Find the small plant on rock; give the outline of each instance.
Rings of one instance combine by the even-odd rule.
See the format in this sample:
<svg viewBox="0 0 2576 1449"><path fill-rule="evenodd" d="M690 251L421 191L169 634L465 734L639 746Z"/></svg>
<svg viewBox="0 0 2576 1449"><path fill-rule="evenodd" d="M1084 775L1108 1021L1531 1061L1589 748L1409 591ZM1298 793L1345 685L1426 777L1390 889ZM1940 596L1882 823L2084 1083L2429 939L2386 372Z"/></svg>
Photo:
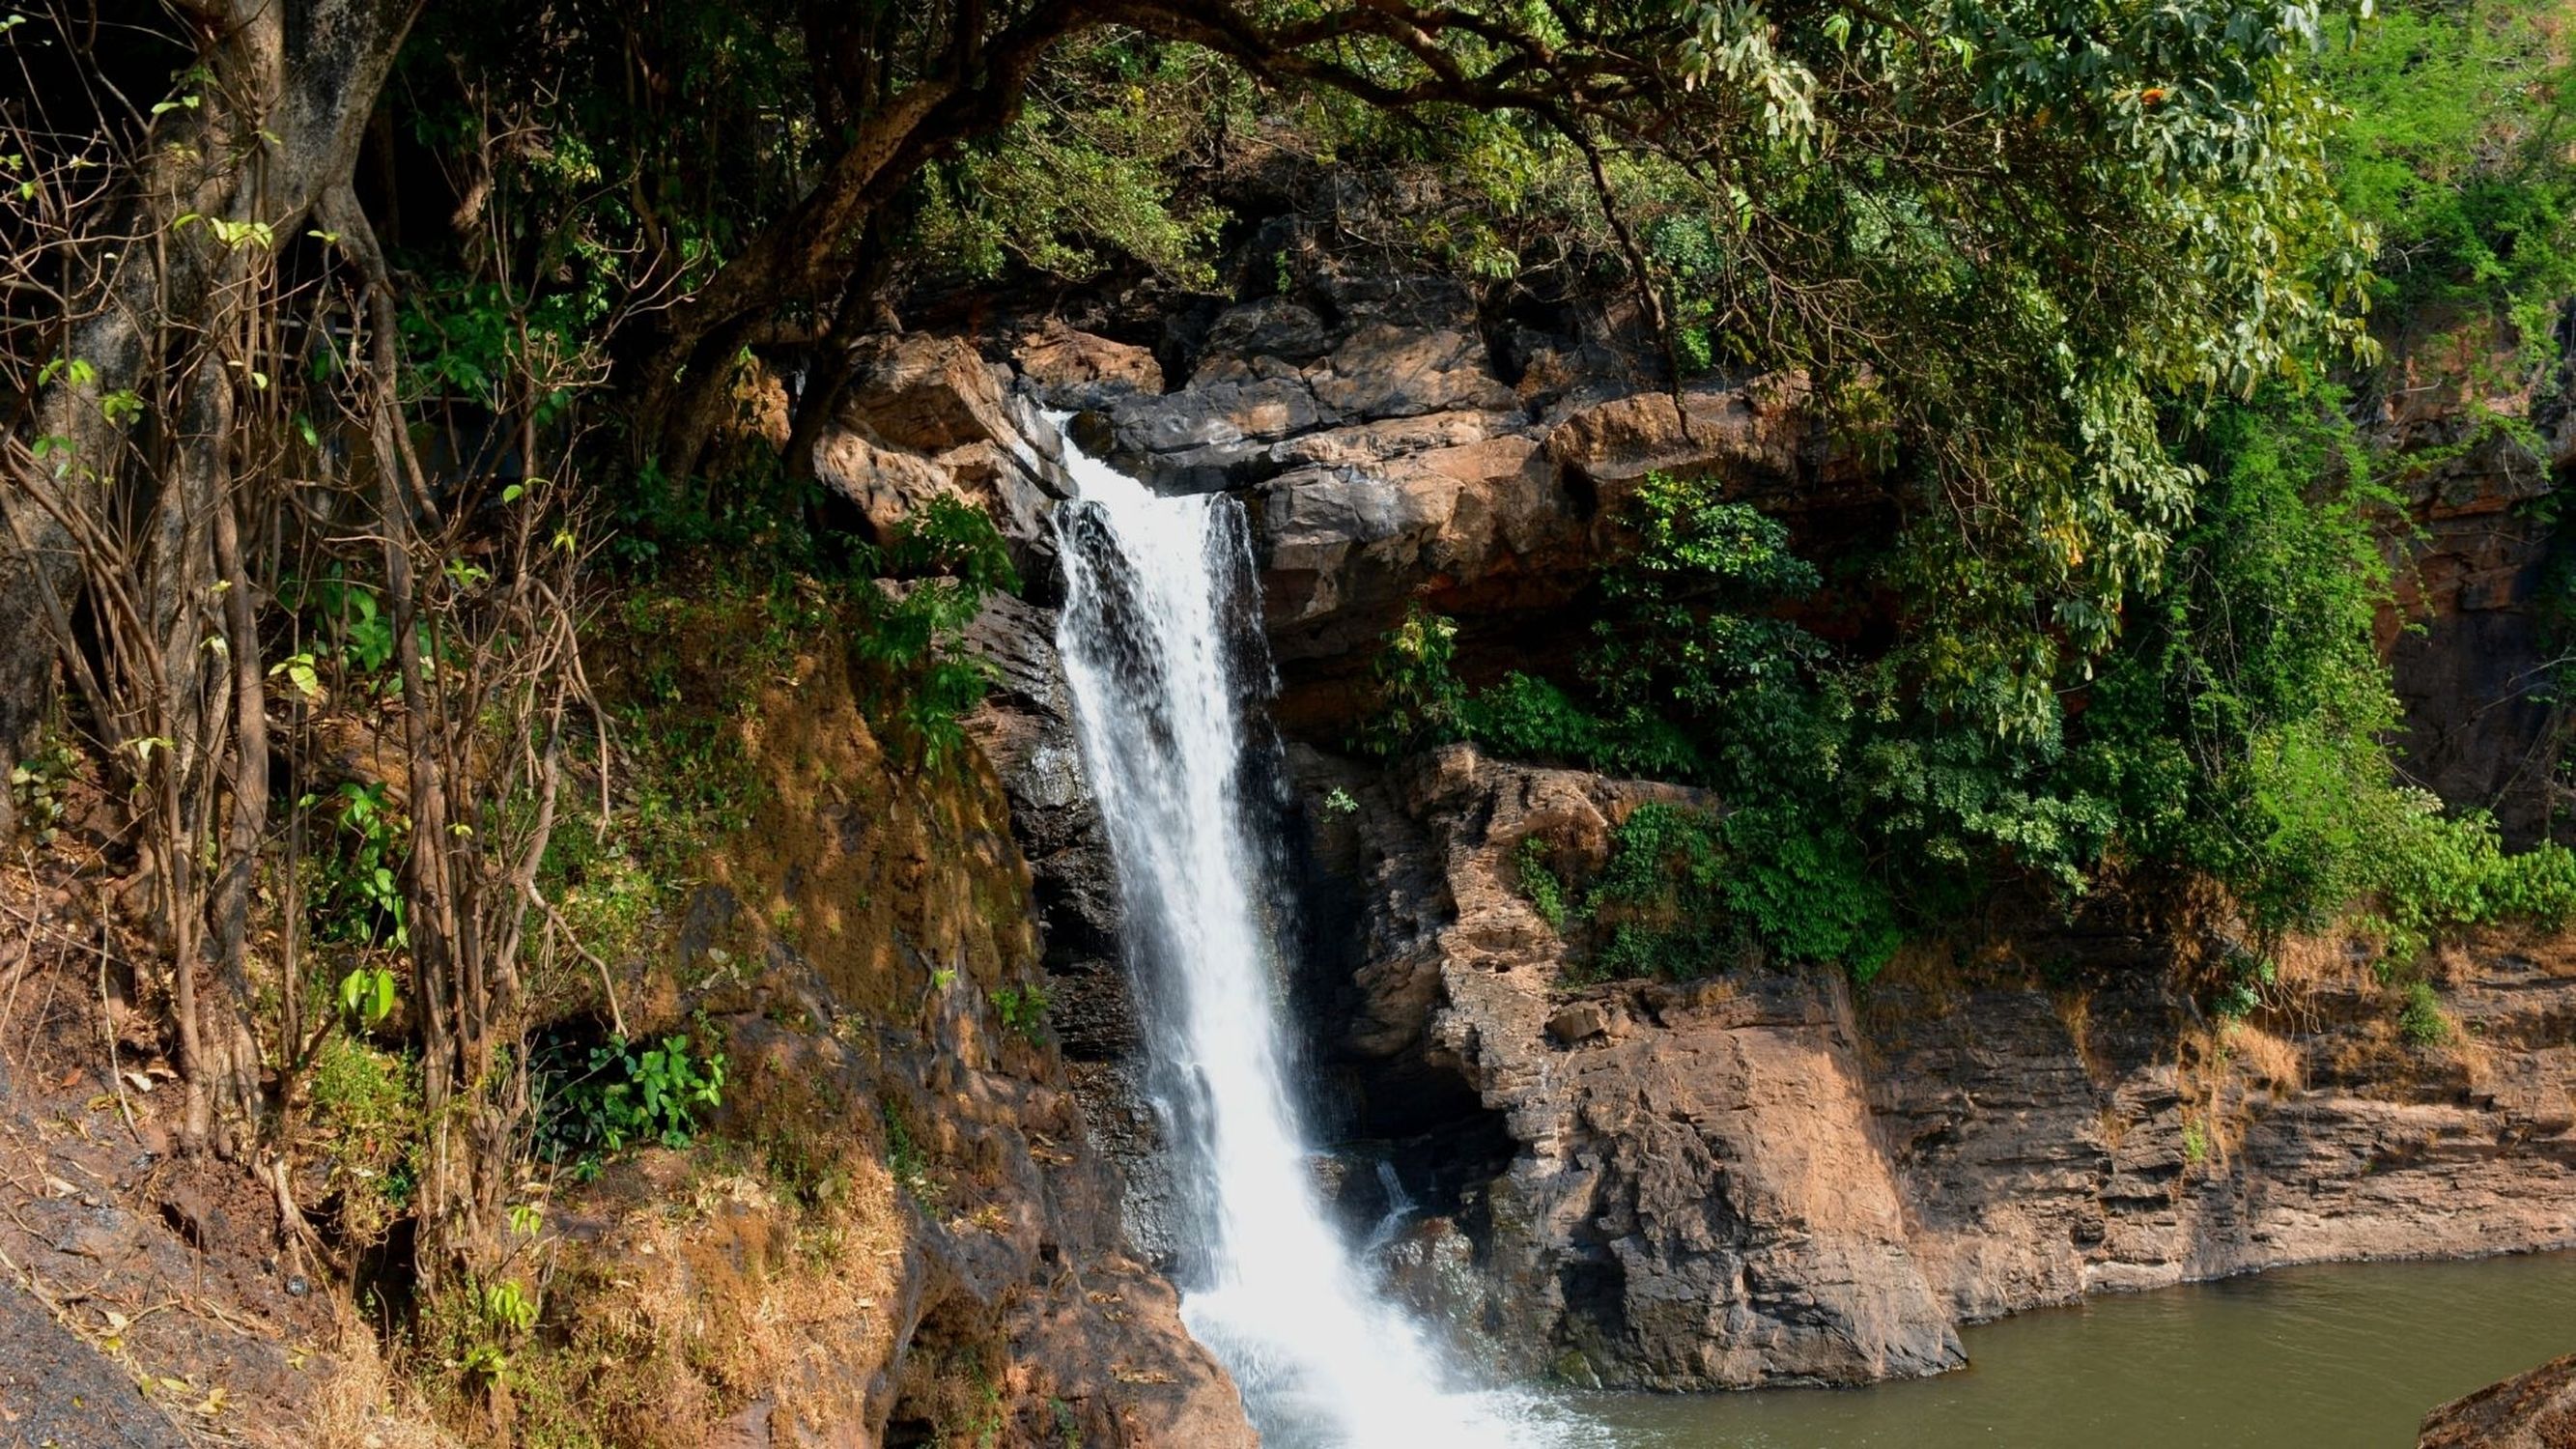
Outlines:
<svg viewBox="0 0 2576 1449"><path fill-rule="evenodd" d="M1050 1003L1044 991L1035 985L1019 986L1001 987L991 994L991 1000L1004 1027L1035 1046L1045 1038L1045 1018Z"/></svg>
<svg viewBox="0 0 2576 1449"><path fill-rule="evenodd" d="M2421 1047L2438 1046L2450 1040L2455 1029L2430 982L2419 980L2408 985L2398 1019L2400 1033L2411 1046Z"/></svg>

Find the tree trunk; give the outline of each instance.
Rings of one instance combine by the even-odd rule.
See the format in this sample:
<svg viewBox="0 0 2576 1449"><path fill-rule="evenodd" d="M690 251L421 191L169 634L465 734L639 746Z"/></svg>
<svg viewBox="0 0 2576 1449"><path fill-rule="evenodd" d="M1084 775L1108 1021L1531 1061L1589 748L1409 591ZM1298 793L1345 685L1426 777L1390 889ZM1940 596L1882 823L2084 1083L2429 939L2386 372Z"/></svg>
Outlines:
<svg viewBox="0 0 2576 1449"><path fill-rule="evenodd" d="M323 189L344 182L418 0L220 0L185 10L204 41L199 62L141 141L122 199L85 235L65 236L72 294L57 360L67 364L37 396L12 459L26 470L68 468L0 491L0 613L41 623L44 646L0 646L0 747L14 752L48 711L55 658L82 669L69 625L86 590L109 666L90 694L95 725L114 762L140 785L173 984L189 1107L183 1138L192 1147L256 1109L259 1065L244 958L249 877L265 822L268 785L256 623L236 512L246 480L233 477L236 392L279 362L235 355L278 247L298 236ZM195 868L195 842L210 837L219 780L229 778L232 805L216 870Z"/></svg>

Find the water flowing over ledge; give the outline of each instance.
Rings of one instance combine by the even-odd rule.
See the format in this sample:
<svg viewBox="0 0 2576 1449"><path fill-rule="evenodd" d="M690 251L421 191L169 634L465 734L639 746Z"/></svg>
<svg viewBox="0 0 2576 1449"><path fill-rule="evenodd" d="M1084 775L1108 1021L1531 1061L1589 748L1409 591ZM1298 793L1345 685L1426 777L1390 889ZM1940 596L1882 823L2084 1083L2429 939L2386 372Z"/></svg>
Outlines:
<svg viewBox="0 0 2576 1449"><path fill-rule="evenodd" d="M1126 900L1126 950L1149 1043L1152 1099L1177 1157L1185 1321L1233 1372L1267 1443L1280 1446L1518 1446L1558 1442L1564 1431L1537 1400L1461 1386L1423 1327L1374 1294L1353 1251L1326 1216L1313 1182L1279 1010L1275 836L1253 764L1270 747L1257 711L1274 686L1261 636L1248 534L1239 504L1221 495L1164 498L1067 444L1078 493L1056 516L1068 587L1058 640L1072 692L1081 747Z"/></svg>

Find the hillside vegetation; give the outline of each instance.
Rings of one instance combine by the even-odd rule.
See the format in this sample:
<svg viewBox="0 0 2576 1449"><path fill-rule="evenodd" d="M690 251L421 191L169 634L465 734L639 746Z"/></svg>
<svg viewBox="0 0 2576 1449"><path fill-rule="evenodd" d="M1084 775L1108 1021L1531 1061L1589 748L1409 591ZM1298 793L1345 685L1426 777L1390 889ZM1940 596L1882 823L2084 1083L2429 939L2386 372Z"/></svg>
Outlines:
<svg viewBox="0 0 2576 1449"><path fill-rule="evenodd" d="M111 914L130 1046L168 1060L175 1158L234 1165L452 1431L585 1443L637 1387L513 1366L548 1309L530 1264L550 1185L698 1144L744 1075L695 1012L744 1009L669 966L710 861L764 860L781 787L882 791L931 852L987 850L991 788L961 723L989 682L965 626L1042 563L970 506L873 519L815 481L814 451L872 338L1081 302L1132 325L1203 296L1243 301L1357 273L1460 277L1494 325L1545 307L1611 316L1663 387L1791 374L1872 488L1871 526L1824 557L1709 479L1658 476L1637 493L1582 604L1580 657L1462 677L1453 622L1419 609L1385 641L1360 746L1388 757L1467 738L1498 754L1703 787L1718 806L1639 809L1596 862L1525 856L1521 884L1600 976L1695 975L1744 953L1867 979L1902 945L1990 907L2072 912L2110 895L2220 941L2192 986L2221 1015L2254 1009L2291 934L2357 922L2398 993L2445 932L2576 912L2576 855L2410 786L2388 668L2410 472L2493 445L2544 468L2538 425L2563 412L2562 312L2576 285L2576 88L2559 11L2529 0L2318 8L2275 0L1957 0L1891 9L1840 0L943 0L914 4L500 4L483 0L42 0L0 13L0 732L13 909L97 950L103 1018ZM722 1147L783 1213L809 1288L839 1271L815 1258L938 1190L903 1109L861 1103L854 1138L802 1157L761 1139ZM977 1049L1041 1051L1047 1003L998 894L941 917L975 948ZM762 703L823 678L867 737L862 783L782 758ZM842 993L860 1026L952 1030L893 967ZM808 940L791 891L755 901L762 942ZM970 1418L992 1367L959 1345L943 1381ZM2439 437L2392 427L2428 389L2446 401ZM62 957L31 930L0 983ZM982 892L1013 869L998 853L965 872Z"/></svg>

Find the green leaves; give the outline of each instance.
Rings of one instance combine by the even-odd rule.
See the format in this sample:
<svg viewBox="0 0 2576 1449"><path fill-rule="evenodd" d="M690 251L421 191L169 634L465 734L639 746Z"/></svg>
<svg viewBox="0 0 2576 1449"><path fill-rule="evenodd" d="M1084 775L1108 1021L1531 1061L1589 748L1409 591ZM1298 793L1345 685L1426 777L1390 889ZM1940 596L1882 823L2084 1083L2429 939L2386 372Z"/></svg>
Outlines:
<svg viewBox="0 0 2576 1449"><path fill-rule="evenodd" d="M578 1177L594 1177L606 1159L641 1143L681 1149L693 1141L700 1115L721 1105L727 1062L721 1051L694 1051L689 1034L673 1034L640 1047L620 1036L588 1051L577 1074L540 1062L541 1117L537 1152L551 1162L571 1162Z"/></svg>
<svg viewBox="0 0 2576 1449"><path fill-rule="evenodd" d="M363 1029L372 1029L390 1019L396 1003L396 985L392 972L384 968L362 966L346 974L339 983L338 998L344 1014L355 1025Z"/></svg>
<svg viewBox="0 0 2576 1449"><path fill-rule="evenodd" d="M314 655L308 650L290 655L271 667L267 675L272 678L284 676L301 697L308 702L318 700L323 692L320 683Z"/></svg>
<svg viewBox="0 0 2576 1449"><path fill-rule="evenodd" d="M995 590L1016 591L1020 584L1006 545L988 515L973 505L943 494L900 522L883 550L865 558L892 577L859 587L853 649L873 675L864 691L875 722L888 728L896 744L916 751L923 765L936 770L963 758L966 742L960 719L980 701L991 679L991 665L964 645L964 631Z"/></svg>

